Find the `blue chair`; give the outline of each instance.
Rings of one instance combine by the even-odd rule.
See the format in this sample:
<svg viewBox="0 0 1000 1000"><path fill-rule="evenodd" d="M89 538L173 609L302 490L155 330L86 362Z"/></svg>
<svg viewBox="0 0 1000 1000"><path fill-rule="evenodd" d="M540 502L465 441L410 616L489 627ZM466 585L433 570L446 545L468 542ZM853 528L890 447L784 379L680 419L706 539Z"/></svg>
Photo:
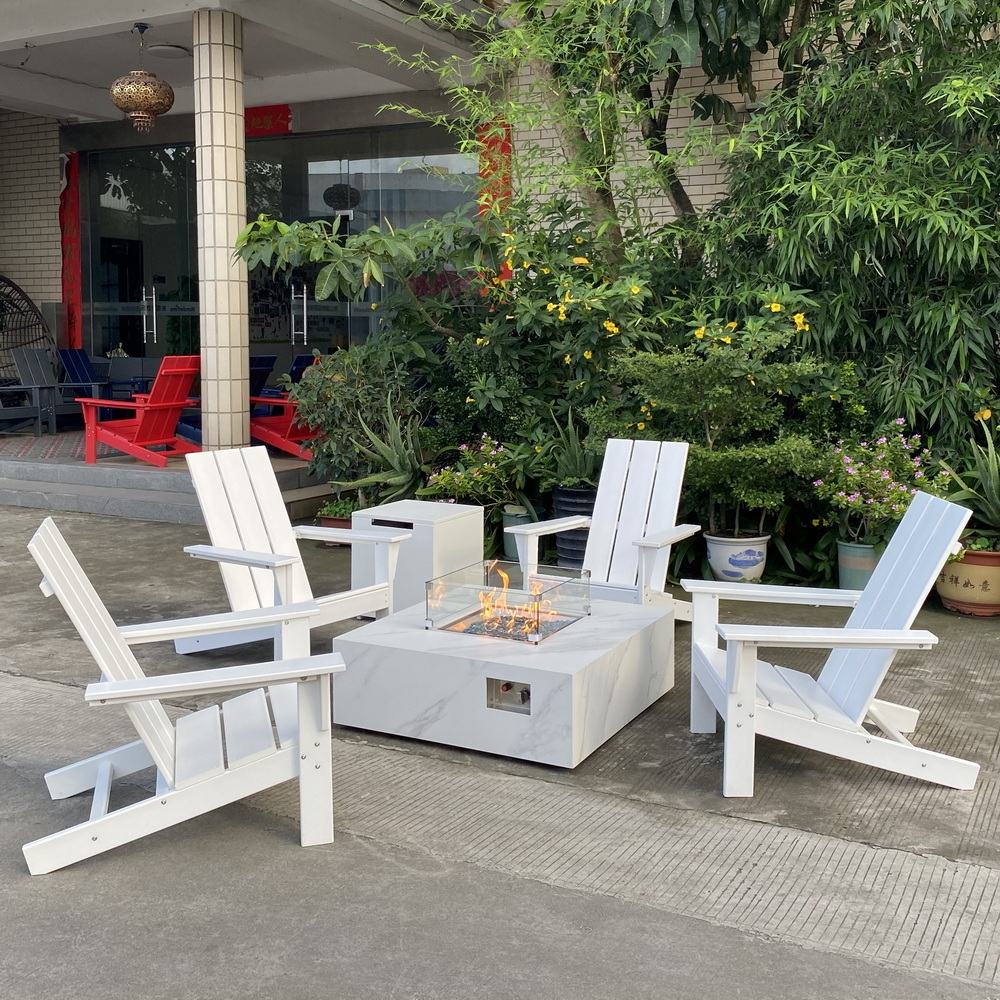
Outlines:
<svg viewBox="0 0 1000 1000"><path fill-rule="evenodd" d="M266 356L251 356L249 360L250 364L249 377L249 397L259 396L272 372L277 359L275 355ZM201 413L185 414L178 423L178 433L185 438L198 442L202 442Z"/></svg>

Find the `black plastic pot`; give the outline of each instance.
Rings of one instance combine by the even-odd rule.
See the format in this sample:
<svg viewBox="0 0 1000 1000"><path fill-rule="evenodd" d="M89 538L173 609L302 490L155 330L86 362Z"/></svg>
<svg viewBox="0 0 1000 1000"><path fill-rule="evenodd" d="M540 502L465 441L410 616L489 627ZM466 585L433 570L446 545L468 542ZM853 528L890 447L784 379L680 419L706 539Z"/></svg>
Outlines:
<svg viewBox="0 0 1000 1000"><path fill-rule="evenodd" d="M552 491L552 512L554 518L574 516L590 516L593 512L597 490L591 487L584 488L557 486ZM557 563L560 567L582 569L589 530L584 528L568 531L560 532L555 535L558 558Z"/></svg>

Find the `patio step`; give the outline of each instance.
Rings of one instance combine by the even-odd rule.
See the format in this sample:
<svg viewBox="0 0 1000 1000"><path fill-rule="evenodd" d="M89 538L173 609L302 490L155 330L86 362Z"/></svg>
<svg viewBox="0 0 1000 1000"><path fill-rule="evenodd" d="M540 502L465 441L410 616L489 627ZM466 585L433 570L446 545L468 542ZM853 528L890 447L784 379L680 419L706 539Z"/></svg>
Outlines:
<svg viewBox="0 0 1000 1000"><path fill-rule="evenodd" d="M0 458L0 505L22 506L52 511L72 511L176 523L201 524L203 520L190 476L185 465L172 465L163 469L122 463L129 460L103 459L93 466L77 461L43 461L15 458ZM282 469L280 459L276 474L290 517L299 518L311 516L322 501L332 493L329 487L310 476L306 467L298 463Z"/></svg>

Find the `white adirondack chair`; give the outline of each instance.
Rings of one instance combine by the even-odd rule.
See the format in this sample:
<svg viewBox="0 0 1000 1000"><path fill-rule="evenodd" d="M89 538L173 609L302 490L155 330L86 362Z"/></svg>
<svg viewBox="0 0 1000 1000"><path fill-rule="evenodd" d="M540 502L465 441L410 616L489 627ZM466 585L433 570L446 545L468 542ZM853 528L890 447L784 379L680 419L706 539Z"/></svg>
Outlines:
<svg viewBox="0 0 1000 1000"><path fill-rule="evenodd" d="M753 796L755 736L761 735L958 789L972 789L980 765L917 747L902 734L914 732L919 712L875 698L898 649L927 649L938 641L931 632L909 629L932 584L952 551L970 514L967 509L920 492L914 498L863 592L683 580L681 585L693 595L691 682L691 732L716 732L717 713L725 723L723 795ZM718 624L719 600L854 607L843 628L821 628ZM820 648L832 650L818 678L757 659L758 647ZM885 735L879 736L863 725L867 722Z"/></svg>
<svg viewBox="0 0 1000 1000"><path fill-rule="evenodd" d="M56 595L102 671L102 681L86 687L85 700L94 705L123 704L139 740L45 774L50 795L58 799L94 790L89 820L23 846L30 874L46 874L299 776L301 837L302 846L333 842L330 675L344 670L343 658L335 654L309 656L309 620L317 609L313 603L122 627L117 627L54 523L46 518L28 546L43 574L41 589L47 596ZM133 644L263 625L280 625L288 658L281 661L151 677L145 677L129 646ZM156 766L156 787L152 798L109 812L109 797L113 779ZM158 699L238 692L246 693L170 721Z"/></svg>
<svg viewBox="0 0 1000 1000"><path fill-rule="evenodd" d="M396 568L399 543L410 537L409 533L377 529L367 531L291 525L266 449L259 447L196 453L186 457L212 543L184 548L192 556L218 562L232 610L248 610L315 599L296 544L299 538L375 545L375 584L315 598L320 611L312 620L312 628L364 615L380 615L391 611L391 580ZM278 636L272 628L181 640L174 644L178 652L186 653Z"/></svg>
<svg viewBox="0 0 1000 1000"><path fill-rule="evenodd" d="M688 450L688 443L610 439L607 443L592 517L569 517L506 528L506 532L515 537L520 565L525 574L537 572L539 537L557 532L590 527L583 565L590 573L591 594L596 599L672 606L676 618L691 621L691 603L674 599L665 589L671 545L701 530L699 525L675 524Z"/></svg>

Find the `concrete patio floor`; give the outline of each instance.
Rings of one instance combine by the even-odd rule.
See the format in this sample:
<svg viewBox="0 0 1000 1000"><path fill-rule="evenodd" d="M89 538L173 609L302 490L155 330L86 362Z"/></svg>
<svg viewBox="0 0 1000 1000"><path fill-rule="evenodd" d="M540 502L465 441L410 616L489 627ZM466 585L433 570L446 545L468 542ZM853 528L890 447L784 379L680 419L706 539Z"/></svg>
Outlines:
<svg viewBox="0 0 1000 1000"><path fill-rule="evenodd" d="M1000 619L969 619L944 612L933 597L916 622L942 638L936 650L901 654L882 690L884 697L922 709L917 743L978 761L983 767L974 792L951 791L762 739L758 740L757 795L751 800L721 798L721 737L687 733L687 629L678 625L678 686L573 772L354 730L335 731L337 844L303 851L296 846L296 790L286 786L52 875L31 879L24 868L19 845L86 816L87 801L49 801L42 773L131 737L122 712L87 708L80 693L97 670L60 608L37 590L38 573L25 547L43 512L0 506L4 646L0 653L0 876L6 918L0 926L0 997L97 997L876 997L986 997L1000 995ZM120 624L226 609L218 569L183 555L181 546L206 540L203 528L69 513L54 516ZM347 584L348 551L305 543L302 551L317 593ZM742 605L731 621L837 623L841 610ZM266 646L188 657L182 669L270 658ZM180 669L171 648L163 643L137 651L151 674ZM314 633L314 652L328 649L335 627ZM789 665L818 666L820 654L806 654Z"/></svg>

